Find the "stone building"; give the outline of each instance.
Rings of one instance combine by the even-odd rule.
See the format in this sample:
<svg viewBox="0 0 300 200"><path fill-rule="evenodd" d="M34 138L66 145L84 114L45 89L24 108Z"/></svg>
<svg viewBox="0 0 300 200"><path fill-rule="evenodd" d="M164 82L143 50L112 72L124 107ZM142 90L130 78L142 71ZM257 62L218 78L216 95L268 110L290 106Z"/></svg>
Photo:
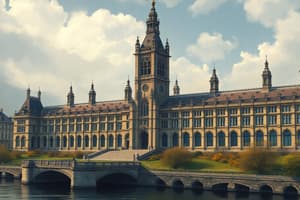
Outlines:
<svg viewBox="0 0 300 200"><path fill-rule="evenodd" d="M296 151L300 146L300 85L294 85L276 87L272 86L272 77L268 60L262 67L262 88L227 91L220 91L216 69L213 70L208 92L181 95L177 79L173 88L173 95L170 95L169 65L170 53L170 47L167 40L164 45L160 37L158 17L154 1L146 23L147 27L145 39L140 42L138 37L135 46L135 77L134 86L132 90L129 79L125 87L123 100L100 102L96 101L96 93L93 83L88 95L88 103L76 104L72 86L67 96L67 104L59 106L42 106L40 90L37 97L32 97L28 88L26 99L20 110L14 117L14 149L27 151L34 149L72 151L76 150L91 151L98 151L104 149L145 149L168 148L178 146L201 151L239 151L251 147L265 147L276 150L289 151Z"/></svg>
<svg viewBox="0 0 300 200"><path fill-rule="evenodd" d="M5 113L4 115L3 109L0 109L0 145L2 145L6 147L7 149L11 150L13 146L13 123L11 118L9 118Z"/></svg>

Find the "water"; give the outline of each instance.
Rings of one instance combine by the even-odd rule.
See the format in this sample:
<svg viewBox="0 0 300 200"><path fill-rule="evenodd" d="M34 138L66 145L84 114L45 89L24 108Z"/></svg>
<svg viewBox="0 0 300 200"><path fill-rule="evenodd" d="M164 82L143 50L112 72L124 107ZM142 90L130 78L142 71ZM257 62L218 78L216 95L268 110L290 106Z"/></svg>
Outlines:
<svg viewBox="0 0 300 200"><path fill-rule="evenodd" d="M44 186L27 186L20 184L20 181L14 180L1 180L0 182L0 200L4 199L7 200L38 200L42 199L53 200L91 200L95 199L100 200L220 200L224 199L235 200L285 200L298 199L296 198L286 198L280 195L276 195L264 197L259 194L217 193L205 191L200 193L196 193L190 190L181 191L181 192L170 189L160 190L153 188L132 188L120 189L120 188L96 190L97 189L81 190L70 190L66 185Z"/></svg>

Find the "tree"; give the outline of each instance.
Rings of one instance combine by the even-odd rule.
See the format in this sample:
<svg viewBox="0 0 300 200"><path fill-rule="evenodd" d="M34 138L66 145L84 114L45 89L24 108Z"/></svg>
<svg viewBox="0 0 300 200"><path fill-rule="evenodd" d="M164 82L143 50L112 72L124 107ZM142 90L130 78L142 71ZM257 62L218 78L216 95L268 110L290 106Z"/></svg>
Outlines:
<svg viewBox="0 0 300 200"><path fill-rule="evenodd" d="M163 152L161 160L163 164L172 168L177 168L182 167L188 163L191 162L192 158L192 153L182 148L171 148L173 149L169 149Z"/></svg>

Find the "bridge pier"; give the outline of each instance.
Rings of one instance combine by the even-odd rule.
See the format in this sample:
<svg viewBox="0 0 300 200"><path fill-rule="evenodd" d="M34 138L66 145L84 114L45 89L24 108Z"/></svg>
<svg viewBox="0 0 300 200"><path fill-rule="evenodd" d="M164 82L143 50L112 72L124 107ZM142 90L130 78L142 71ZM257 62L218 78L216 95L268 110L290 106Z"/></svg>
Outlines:
<svg viewBox="0 0 300 200"><path fill-rule="evenodd" d="M94 173L88 172L78 171L74 171L71 180L71 188L75 189L84 188L96 188L96 178Z"/></svg>

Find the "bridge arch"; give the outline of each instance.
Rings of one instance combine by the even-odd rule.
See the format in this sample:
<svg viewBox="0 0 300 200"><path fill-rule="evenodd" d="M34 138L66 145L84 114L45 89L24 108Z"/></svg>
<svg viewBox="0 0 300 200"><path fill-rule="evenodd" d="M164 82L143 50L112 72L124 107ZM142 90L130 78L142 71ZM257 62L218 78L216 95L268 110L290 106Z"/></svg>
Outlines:
<svg viewBox="0 0 300 200"><path fill-rule="evenodd" d="M0 175L1 177L2 173L5 173L5 177L10 178L21 178L21 172L18 170L4 168L0 168Z"/></svg>
<svg viewBox="0 0 300 200"><path fill-rule="evenodd" d="M274 190L273 190L272 186L265 184L266 185L261 185L259 188L259 192L263 194L272 194Z"/></svg>
<svg viewBox="0 0 300 200"><path fill-rule="evenodd" d="M120 172L114 172L116 173L111 173L107 174L97 177L96 182L96 187L99 188L107 186L115 185L122 186L136 186L138 182L137 177L134 176L128 173Z"/></svg>
<svg viewBox="0 0 300 200"><path fill-rule="evenodd" d="M212 191L220 192L218 191L225 192L228 190L228 183L217 183L211 186L213 187L212 188L211 187Z"/></svg>
<svg viewBox="0 0 300 200"><path fill-rule="evenodd" d="M298 197L299 192L297 188L297 187L291 185L283 188L283 192L284 196L289 197Z"/></svg>
<svg viewBox="0 0 300 200"><path fill-rule="evenodd" d="M176 179L172 182L172 186L174 189L183 190L184 188L184 184L181 180L177 179Z"/></svg>
<svg viewBox="0 0 300 200"><path fill-rule="evenodd" d="M193 181L191 185L191 187L192 191L197 192L202 192L203 190L203 185L200 181L196 180L198 181Z"/></svg>
<svg viewBox="0 0 300 200"><path fill-rule="evenodd" d="M70 186L72 178L70 174L63 170L56 170L52 169L50 170L46 170L36 174L33 178L32 181L34 183L62 183L66 184Z"/></svg>
<svg viewBox="0 0 300 200"><path fill-rule="evenodd" d="M158 178L155 180L155 184L157 188L163 188L167 187L167 185L165 181L160 178Z"/></svg>

